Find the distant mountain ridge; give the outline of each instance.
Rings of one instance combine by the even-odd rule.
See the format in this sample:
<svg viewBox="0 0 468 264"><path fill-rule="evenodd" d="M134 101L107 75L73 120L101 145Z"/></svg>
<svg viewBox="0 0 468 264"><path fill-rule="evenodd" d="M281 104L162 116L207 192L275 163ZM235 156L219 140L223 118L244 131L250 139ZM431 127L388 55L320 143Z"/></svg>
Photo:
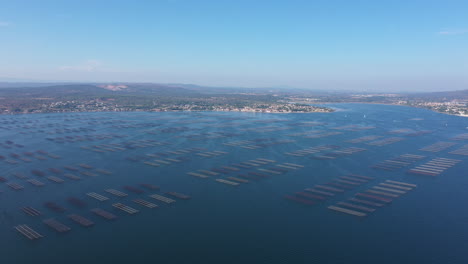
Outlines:
<svg viewBox="0 0 468 264"><path fill-rule="evenodd" d="M264 94L297 94L322 95L331 94L329 95L351 94L355 92L345 90L341 91L314 90L285 87L270 87L251 88L239 87L212 87L189 84L171 84L149 83L131 83L127 82L109 83L79 83L65 82L61 83L41 82L0 82L0 94L12 94L16 93L39 94L57 93L54 95L89 94L102 95L106 94L111 95L123 94L132 95L150 95L173 96L191 96L199 94L203 94L207 95L212 94L247 94L251 93ZM444 98L447 100L460 99L464 100L468 99L468 89L464 90L453 91L431 92L393 93L401 95L406 97L428 99L427 100ZM369 93L363 92L358 92L366 94L381 94L373 92Z"/></svg>
<svg viewBox="0 0 468 264"><path fill-rule="evenodd" d="M11 95L18 94L35 97L40 96L52 97L71 96L97 96L130 95L156 95L165 96L194 95L198 92L183 88L161 85L140 84L124 85L105 85L83 84L59 84L61 85L46 86L24 87L18 86L20 87L0 88L0 95ZM113 86L124 87L126 88L115 89L109 88Z"/></svg>

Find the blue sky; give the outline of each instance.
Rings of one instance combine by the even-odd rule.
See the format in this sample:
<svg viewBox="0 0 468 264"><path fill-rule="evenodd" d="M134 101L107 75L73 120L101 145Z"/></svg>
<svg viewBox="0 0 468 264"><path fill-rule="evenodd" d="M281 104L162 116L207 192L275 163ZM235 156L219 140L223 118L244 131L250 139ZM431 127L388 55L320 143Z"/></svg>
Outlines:
<svg viewBox="0 0 468 264"><path fill-rule="evenodd" d="M279 87L284 86L318 89L353 89L379 91L394 90L441 90L468 89L468 1L393 0L385 1L337 1L214 0L157 0L149 1L89 0L48 1L0 0L0 79L58 80L114 82L125 81L141 82L186 83L215 86Z"/></svg>

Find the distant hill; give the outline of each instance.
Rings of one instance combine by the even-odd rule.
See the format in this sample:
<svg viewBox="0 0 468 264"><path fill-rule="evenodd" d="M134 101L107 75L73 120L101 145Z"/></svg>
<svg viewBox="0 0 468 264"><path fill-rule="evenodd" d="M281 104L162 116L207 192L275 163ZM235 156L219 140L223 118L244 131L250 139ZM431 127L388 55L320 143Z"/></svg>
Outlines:
<svg viewBox="0 0 468 264"><path fill-rule="evenodd" d="M117 84L101 84L97 85L100 89L111 90L118 93L139 94L147 94L165 96L181 96L194 95L199 93L196 91L176 86L163 84L145 83L121 83ZM116 90L109 89L109 86L118 86L122 87Z"/></svg>
<svg viewBox="0 0 468 264"><path fill-rule="evenodd" d="M4 88L0 89L0 96L11 96L40 97L51 97L55 98L59 97L80 96L88 97L101 96L118 96L122 95L143 96L185 96L198 94L197 92L183 88L167 86L155 84L142 84L120 85L126 87L124 88L115 90L108 88L113 85L72 84L63 84L61 85L27 87L21 86L9 88Z"/></svg>
<svg viewBox="0 0 468 264"><path fill-rule="evenodd" d="M37 87L45 87L49 86L66 85L70 85L77 84L77 83L57 82L0 82L0 89L9 88L25 88L30 87L28 88Z"/></svg>
<svg viewBox="0 0 468 264"><path fill-rule="evenodd" d="M196 93L205 94L248 94L250 93L265 94L306 93L337 93L337 91L316 90L293 88L285 86L281 87L228 87L204 86L192 84L174 83L130 83L126 82L114 83L88 83L66 82L0 82L0 90L7 88L37 88L42 87L65 86L70 87L74 86L89 85L100 87L111 91L145 93L158 93L167 95ZM120 86L128 86L125 88L117 88Z"/></svg>
<svg viewBox="0 0 468 264"><path fill-rule="evenodd" d="M283 95L293 94L307 96L329 96L334 97L351 96L354 92L344 90L340 91L301 89L286 87L262 87L258 88L228 87L211 87L189 84L131 83L61 83L39 82L0 82L0 96L11 96L18 95L38 97L84 96L89 98L95 96L147 96L151 97L155 96L170 97L191 97L199 95L214 96L234 94ZM468 100L468 88L467 90L436 92L432 92L394 93L410 99L435 100L451 100L455 99ZM374 93L362 93L371 95Z"/></svg>
<svg viewBox="0 0 468 264"><path fill-rule="evenodd" d="M8 114L17 113L37 113L70 112L122 111L237 111L260 112L329 112L333 110L327 108L304 105L290 104L282 100L286 97L265 89L253 89L237 90L233 88L222 89L197 87L181 87L177 85L169 84L137 83L97 83L93 84L64 84L47 86L0 88L0 113Z"/></svg>
<svg viewBox="0 0 468 264"><path fill-rule="evenodd" d="M107 92L106 91L93 85L78 85L74 84L72 85L57 85L51 86L29 87L22 87L4 88L0 89L0 96L12 96L16 95L37 97L40 96L58 96L69 95L92 94Z"/></svg>

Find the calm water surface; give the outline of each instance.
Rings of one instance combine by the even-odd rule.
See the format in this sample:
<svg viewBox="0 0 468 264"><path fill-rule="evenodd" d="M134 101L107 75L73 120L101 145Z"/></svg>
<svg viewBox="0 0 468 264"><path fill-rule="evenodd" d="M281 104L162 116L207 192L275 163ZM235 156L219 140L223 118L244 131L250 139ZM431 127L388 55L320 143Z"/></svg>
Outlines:
<svg viewBox="0 0 468 264"><path fill-rule="evenodd" d="M468 140L452 140L456 136L468 132L468 119L414 108L381 105L335 104L339 111L332 113L294 114L218 113L205 112L179 113L91 113L0 116L0 153L5 159L0 160L1 176L7 181L0 184L0 263L310 263L468 263L468 191L468 157L448 153L468 144ZM416 184L416 188L364 217L358 217L326 209L386 180L393 180ZM288 200L283 197L314 186L326 183L346 174L357 174L376 178L371 181L312 206ZM436 177L407 174L407 170L437 157L462 160ZM227 170L207 178L194 177L186 173L230 166L257 158L271 159L277 162L233 171ZM426 156L412 165L392 171L376 170L369 166L403 154ZM259 172L270 176L234 186L214 181L250 172ZM173 191L192 196L190 200L178 200L169 206L147 196ZM379 136L383 139L395 137L401 141L381 146L366 144L378 139L354 144L346 141L366 136ZM45 237L31 242L12 227L25 223ZM54 218L72 228L71 232L58 234L41 222L48 218ZM330 159L318 159L313 157L349 147L359 148L363 151ZM293 163L305 166L279 175L259 170L273 168L285 163ZM334 146L332 150L301 156L285 154L320 145ZM118 215L118 220L108 222L91 213L90 209L98 207ZM437 153L419 150L438 141L451 142L456 144ZM73 213L86 217L96 224L90 228L81 227L66 217ZM117 201L141 211L134 216L111 207ZM72 173L82 178L79 182L66 178L64 166L73 166L81 171ZM53 212L42 204L50 200L68 209L63 213ZM29 179L36 179L46 184L39 188L12 174L21 172ZM30 205L43 213L38 217L28 216L19 209ZM132 202L138 198L158 204L159 208L151 209ZM107 196L111 200L100 202L87 196L90 191ZM75 207L67 201L70 196L87 202L84 208ZM122 198L106 193L104 189L115 189L129 194ZM144 189L141 182L160 186L160 191ZM146 192L137 194L127 190L123 186L138 187ZM25 188L20 191L14 191L6 183L17 183ZM53 183L47 176L62 178L64 183ZM35 169L43 171L46 176L37 176L30 172ZM48 168L59 168L62 172L54 175ZM99 174L96 169L111 171L111 175ZM96 173L95 177L79 174L85 171ZM79 167L83 163L91 165L93 169ZM151 166L143 162L158 163L159 167ZM6 160L15 160L18 164L9 164ZM53 155L40 154L38 149ZM10 154L17 153L22 160Z"/></svg>

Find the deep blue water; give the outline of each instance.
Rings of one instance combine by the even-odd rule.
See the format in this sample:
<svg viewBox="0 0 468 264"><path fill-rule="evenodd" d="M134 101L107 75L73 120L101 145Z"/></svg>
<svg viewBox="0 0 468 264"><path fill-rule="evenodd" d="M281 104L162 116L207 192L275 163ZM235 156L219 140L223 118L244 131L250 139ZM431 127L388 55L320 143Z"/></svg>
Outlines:
<svg viewBox="0 0 468 264"><path fill-rule="evenodd" d="M20 191L14 191L4 183L0 183L0 250L0 263L281 263L468 263L468 191L468 157L448 153L463 146L468 140L454 141L452 137L468 132L468 119L435 113L427 110L396 106L352 104L336 104L337 111L333 113L292 114L220 113L205 112L177 113L88 113L0 116L0 154L8 160L16 160L9 154L16 153L28 158L25 152L35 152L31 162L18 161L16 166L0 160L1 177L25 187ZM417 184L418 187L365 217L361 218L332 211L327 208L387 179ZM213 180L257 170L252 168L202 179L186 174L201 169L208 170L258 158L273 159L278 164L287 162L303 165L304 168L235 186L226 185ZM372 181L311 207L282 198L317 184L322 184L349 173L375 177ZM228 153L210 158L190 153L159 158L187 158L182 162L153 167L127 158L141 158L150 153L158 153L189 148L205 148L202 152L223 151ZM365 151L329 160L312 159L312 155L300 157L284 154L319 145L365 148ZM436 157L456 159L462 161L436 177L410 175L405 171ZM375 170L368 166L406 153L427 156L413 165L393 171ZM63 177L65 165L77 167L81 162L110 171L112 175L87 176L72 172L83 179L77 182ZM345 141L369 135L403 138L398 142L383 147ZM192 200L178 200L175 204L167 205L152 199L147 195L174 191L190 195ZM80 147L124 142L131 147L121 151L98 153ZM27 224L45 237L31 242L13 229L17 224ZM41 222L48 218L55 218L73 229L67 233L59 235ZM124 136L81 142L61 142L59 138L103 134ZM244 140L275 143L255 150L222 144ZM141 182L159 186L162 190L135 194L122 188L126 185L137 187ZM436 153L418 150L439 141L454 142L454 146ZM89 212L96 206L109 211L120 217L112 222L104 220ZM81 227L66 217L71 213L79 214L95 222L92 228ZM305 138L306 134L292 135L316 130L342 133L320 138ZM66 180L60 185L30 172L36 169ZM45 183L45 187L37 187L12 175L15 171ZM129 215L112 207L117 201L141 211L135 215ZM169 144L141 148L131 143L140 140L153 140ZM42 205L47 201L53 201L67 209L66 213L56 213ZM131 202L137 197L161 205L156 209L150 209ZM28 216L18 208L31 206L43 212L41 217ZM71 195L87 202L86 208L77 208L66 201ZM37 160L37 149L62 157L58 159ZM129 197L119 198L103 191L109 187L128 193ZM89 191L110 197L110 201L101 202L86 196ZM374 128L357 131L335 128L349 125ZM411 137L408 133L427 130L432 132ZM46 169L61 168L63 173L55 175ZM405 132L391 134L397 130ZM277 166L273 164L261 168Z"/></svg>

